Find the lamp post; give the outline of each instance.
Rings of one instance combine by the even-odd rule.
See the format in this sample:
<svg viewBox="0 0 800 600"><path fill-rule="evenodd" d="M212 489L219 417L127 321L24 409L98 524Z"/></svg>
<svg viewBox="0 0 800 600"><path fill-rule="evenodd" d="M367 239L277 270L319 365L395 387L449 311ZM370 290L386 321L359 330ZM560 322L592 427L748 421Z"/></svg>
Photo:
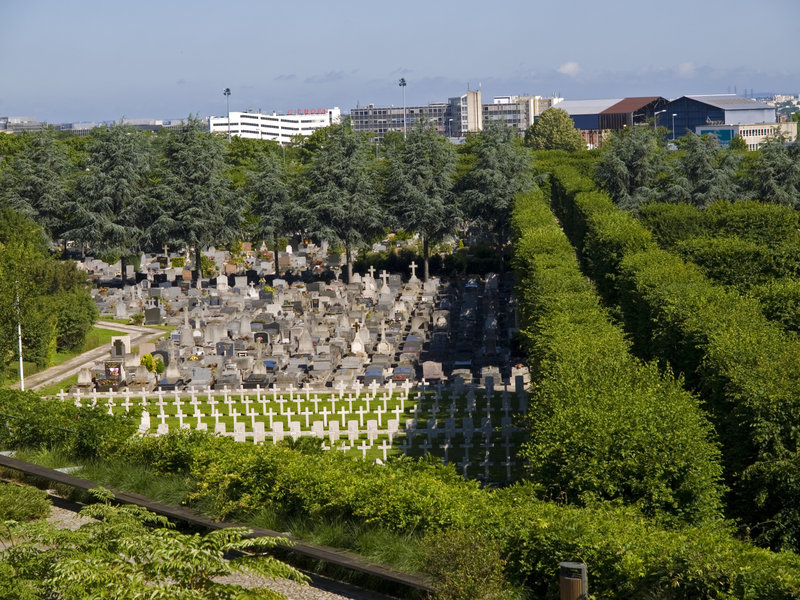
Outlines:
<svg viewBox="0 0 800 600"><path fill-rule="evenodd" d="M403 89L403 126L404 142L406 138L406 107L405 90L407 83L405 78L400 78L399 82L399 86Z"/></svg>
<svg viewBox="0 0 800 600"><path fill-rule="evenodd" d="M658 128L657 127L657 116L662 113L666 112L666 108L661 110L654 113L654 129Z"/></svg>
<svg viewBox="0 0 800 600"><path fill-rule="evenodd" d="M16 293L14 305L17 313L18 329L18 343L19 365L20 391L24 391L24 372L23 363L22 342L21 321L21 317L19 301L19 283L16 282L17 291Z"/></svg>
<svg viewBox="0 0 800 600"><path fill-rule="evenodd" d="M448 127L449 137L452 138L453 136L452 123L453 119L449 117L448 122Z"/></svg>
<svg viewBox="0 0 800 600"><path fill-rule="evenodd" d="M225 87L223 93L226 98L227 118L228 138L228 142L231 142L230 123L229 97L231 93L230 88Z"/></svg>
<svg viewBox="0 0 800 600"><path fill-rule="evenodd" d="M672 140L675 140L675 118L677 115L677 113L672 113Z"/></svg>

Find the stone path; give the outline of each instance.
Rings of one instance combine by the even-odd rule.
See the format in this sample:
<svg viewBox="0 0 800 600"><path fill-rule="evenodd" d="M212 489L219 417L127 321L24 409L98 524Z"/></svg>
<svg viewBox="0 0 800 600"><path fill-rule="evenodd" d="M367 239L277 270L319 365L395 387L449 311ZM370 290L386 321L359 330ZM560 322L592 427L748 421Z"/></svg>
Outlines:
<svg viewBox="0 0 800 600"><path fill-rule="evenodd" d="M61 381L77 373L87 364L91 364L109 354L111 344L104 344L59 364L29 376L25 376L25 388L31 390L39 388L57 381ZM155 330L151 328L128 325L107 321L98 321L94 325L99 328L114 330L131 335L131 343L136 345L157 339L166 333L162 330Z"/></svg>

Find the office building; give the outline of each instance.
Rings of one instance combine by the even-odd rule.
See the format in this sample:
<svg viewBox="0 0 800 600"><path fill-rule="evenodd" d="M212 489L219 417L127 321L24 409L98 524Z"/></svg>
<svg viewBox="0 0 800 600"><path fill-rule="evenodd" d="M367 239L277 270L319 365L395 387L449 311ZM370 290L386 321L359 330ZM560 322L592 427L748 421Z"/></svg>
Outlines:
<svg viewBox="0 0 800 600"><path fill-rule="evenodd" d="M338 107L332 108L301 108L288 110L285 114L253 112L232 112L226 117L209 117L209 132L218 133L252 139L273 140L283 145L289 144L295 136L309 137L315 130L340 122L342 113Z"/></svg>

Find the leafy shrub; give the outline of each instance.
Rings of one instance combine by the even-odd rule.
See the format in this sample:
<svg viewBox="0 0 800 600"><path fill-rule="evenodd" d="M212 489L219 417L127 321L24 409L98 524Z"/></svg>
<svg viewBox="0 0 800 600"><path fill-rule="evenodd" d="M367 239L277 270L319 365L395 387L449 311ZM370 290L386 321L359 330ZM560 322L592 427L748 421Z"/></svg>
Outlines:
<svg viewBox="0 0 800 600"><path fill-rule="evenodd" d="M793 499L800 496L800 462L798 458L800 431L795 427L793 415L800 414L800 343L765 320L757 303L734 292L712 285L695 266L659 249L628 247L620 259L618 248L625 248L626 229L613 227L625 217L614 218L604 205L597 210L597 216L580 213L579 192L586 184L575 173L565 169L563 181L552 181L553 205L564 212L558 212L566 228L573 226L572 239L581 242L594 238L612 240L618 231L625 233L616 243L609 243L607 260L592 263L608 270L599 274L615 285L609 297L618 300L638 354L667 362L677 373L685 375L688 384L703 396L722 442L727 481L732 489L727 503L730 514L742 519L755 539L776 548L800 548L800 517ZM603 245L595 244L594 249L603 253ZM741 221L726 217L728 224ZM577 248L585 252L583 242Z"/></svg>
<svg viewBox="0 0 800 600"><path fill-rule="evenodd" d="M717 483L721 475L718 452L709 423L699 408L697 400L682 390L681 383L659 373L655 365L643 365L631 357L623 332L609 320L596 295L579 270L572 247L558 227L540 192L518 197L514 215L515 249L514 265L519 281L517 292L532 369L536 380L529 413L529 440L524 451L531 479L544 487L549 497L584 504L599 500L615 500L640 506L646 514L695 523L719 515L721 491Z"/></svg>
<svg viewBox="0 0 800 600"><path fill-rule="evenodd" d="M0 485L0 522L11 520L22 522L27 522L47 517L50 513L51 505L45 492L34 487L17 485L6 483Z"/></svg>
<svg viewBox="0 0 800 600"><path fill-rule="evenodd" d="M436 600L497 600L515 597L507 588L504 575L505 560L501 557L502 545L482 531L475 529L452 529L429 533L423 540L425 547L424 563L426 572L436 583Z"/></svg>

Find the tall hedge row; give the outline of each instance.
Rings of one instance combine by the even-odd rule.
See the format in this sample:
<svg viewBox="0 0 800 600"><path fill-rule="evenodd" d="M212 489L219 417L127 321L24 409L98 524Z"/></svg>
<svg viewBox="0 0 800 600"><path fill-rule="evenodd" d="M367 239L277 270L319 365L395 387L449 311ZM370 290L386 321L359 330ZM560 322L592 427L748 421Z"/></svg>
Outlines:
<svg viewBox="0 0 800 600"><path fill-rule="evenodd" d="M707 208L700 208L689 204L645 203L638 208L639 216L649 229L653 231L661 245L667 249L679 241L698 236L716 236L735 237L772 247L796 238L800 222L797 211L790 207L776 204L755 201L723 202L711 203Z"/></svg>
<svg viewBox="0 0 800 600"><path fill-rule="evenodd" d="M534 485L523 483L498 490L482 489L473 481L464 481L452 468L433 463L407 459L392 460L380 466L332 452L302 453L285 446L238 444L227 438L217 438L195 432L178 432L157 438L133 439L121 458L165 467L181 455L184 471L198 483L194 499L214 509L218 515L242 515L268 507L299 518L367 521L395 531L435 534L450 531L472 532L496 541L506 562L506 577L512 582L526 583L535 598L558 598L558 562L580 560L588 566L591 593L599 598L653 598L788 599L800 596L800 557L791 553L774 553L734 539L720 522L669 530L633 508L604 503L582 508L541 500Z"/></svg>
<svg viewBox="0 0 800 600"><path fill-rule="evenodd" d="M698 407L698 401L670 376L661 374L655 364L643 364L630 355L630 345L623 332L601 308L597 294L579 270L573 248L559 228L540 190L517 198L513 220L517 294L523 321L523 330L536 384L531 399L529 437L525 450L531 480L545 488L547 497L583 504L599 500L615 500L639 506L645 514L693 524L719 515L721 491L718 481L720 477L719 453L708 418Z"/></svg>
<svg viewBox="0 0 800 600"><path fill-rule="evenodd" d="M777 548L800 548L800 426L800 342L765 319L757 302L710 283L698 268L657 247L653 243L629 244L629 240L647 240L647 230L621 211L585 210L588 181L567 169L553 175L553 203L565 223L576 223L573 239L583 238L584 243L578 246L588 262L604 270L592 275L614 284L612 297L619 303L638 353L667 361L700 393L713 416L723 448L727 480L732 489L728 504L730 513L748 525L748 533L762 542ZM591 240L614 240L605 247ZM591 256L605 251L605 258Z"/></svg>

